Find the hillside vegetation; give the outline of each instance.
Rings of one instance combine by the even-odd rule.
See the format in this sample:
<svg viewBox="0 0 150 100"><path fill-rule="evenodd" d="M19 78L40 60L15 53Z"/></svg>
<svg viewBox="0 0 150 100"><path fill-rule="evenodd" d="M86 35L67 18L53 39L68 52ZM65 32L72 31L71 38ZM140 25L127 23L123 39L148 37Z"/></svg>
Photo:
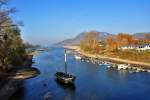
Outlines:
<svg viewBox="0 0 150 100"><path fill-rule="evenodd" d="M139 45L150 44L150 35L149 33L144 35L143 39L139 38L136 38L132 35L131 35L124 33L120 33L116 35L107 37L104 41L99 40L97 37L99 37L98 34L98 33L91 31L92 32L87 32L84 37L81 41L80 43L80 47L83 52L86 52L92 54L104 55L105 56L124 59L135 61L148 62L149 64L150 60L150 51L145 51L129 50L120 50L119 47L124 46L135 45Z"/></svg>
<svg viewBox="0 0 150 100"><path fill-rule="evenodd" d="M0 68L1 70L5 70L5 71L13 67L14 66L18 66L22 64L23 60L23 58L26 54L25 50L25 46L22 39L21 39L19 26L21 25L16 22L15 23L11 17L11 16L15 11L15 9L13 8L8 8L7 4L7 0L0 0Z"/></svg>

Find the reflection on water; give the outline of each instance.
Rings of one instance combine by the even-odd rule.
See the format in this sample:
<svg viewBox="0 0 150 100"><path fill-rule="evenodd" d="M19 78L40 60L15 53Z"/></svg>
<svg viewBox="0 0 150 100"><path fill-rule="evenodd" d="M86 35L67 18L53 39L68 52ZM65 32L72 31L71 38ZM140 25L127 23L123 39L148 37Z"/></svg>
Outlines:
<svg viewBox="0 0 150 100"><path fill-rule="evenodd" d="M61 86L59 87L69 92L74 94L75 92L76 87L74 83L72 83L66 84L61 82L57 79L55 79L55 82L59 85L57 86Z"/></svg>
<svg viewBox="0 0 150 100"><path fill-rule="evenodd" d="M68 62L68 69L69 73L73 73L76 77L75 83L69 85L63 84L56 80L54 74L58 71L64 71L64 49L60 48L54 48L47 52L43 52L38 55L37 54L34 58L35 64L34 62L33 67L37 67L41 72L41 74L37 77L29 79L25 81L24 82L23 87L10 99L13 100L42 100L46 96L50 96L50 100L128 100L136 100L134 99L143 100L150 100L150 94L149 96L150 90L150 74L142 72L143 73L137 73L131 74L126 71L120 70L122 71L119 71L115 69L108 69L107 66L103 65L99 66L99 65L86 62L78 60L75 60L73 54L69 54L67 58Z"/></svg>
<svg viewBox="0 0 150 100"><path fill-rule="evenodd" d="M56 83L61 87L64 89L68 90L75 91L75 87L76 88L74 83L69 83L67 84L63 83L57 79L55 79Z"/></svg>

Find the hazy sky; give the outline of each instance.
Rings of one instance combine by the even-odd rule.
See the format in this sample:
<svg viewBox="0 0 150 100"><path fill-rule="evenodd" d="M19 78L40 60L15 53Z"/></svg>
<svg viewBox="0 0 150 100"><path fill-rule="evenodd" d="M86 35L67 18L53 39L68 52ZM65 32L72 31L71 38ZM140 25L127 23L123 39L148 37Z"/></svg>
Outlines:
<svg viewBox="0 0 150 100"><path fill-rule="evenodd" d="M109 32L114 34L120 32L128 32L132 33L139 32L150 32L150 0L11 0L10 4L8 4L12 7L16 7L18 11L15 15L15 20L23 21L24 25L24 27L22 27L22 36L25 41L36 44L50 44L63 40L67 38L73 37L79 33L84 31L95 30Z"/></svg>

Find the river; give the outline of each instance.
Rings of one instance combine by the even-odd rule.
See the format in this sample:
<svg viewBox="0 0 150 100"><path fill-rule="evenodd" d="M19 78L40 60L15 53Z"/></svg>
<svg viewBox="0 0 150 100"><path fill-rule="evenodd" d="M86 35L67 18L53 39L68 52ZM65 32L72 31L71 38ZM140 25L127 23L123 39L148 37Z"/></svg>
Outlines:
<svg viewBox="0 0 150 100"><path fill-rule="evenodd" d="M68 61L68 69L69 73L73 73L76 77L74 84L68 86L61 84L55 79L54 75L56 71L64 71L64 49L62 48L53 48L49 50L50 51L40 53L32 59L36 62L31 66L39 68L38 69L42 72L39 76L24 81L24 83L22 87L11 99L12 100L44 100L43 98L47 95L49 95L50 99L51 100L128 100L150 100L150 73L148 73L144 72L131 74L126 71L119 71L115 69L108 69L106 65L104 65L92 64L92 63L79 60L75 60L73 55L72 54L68 55L67 59Z"/></svg>

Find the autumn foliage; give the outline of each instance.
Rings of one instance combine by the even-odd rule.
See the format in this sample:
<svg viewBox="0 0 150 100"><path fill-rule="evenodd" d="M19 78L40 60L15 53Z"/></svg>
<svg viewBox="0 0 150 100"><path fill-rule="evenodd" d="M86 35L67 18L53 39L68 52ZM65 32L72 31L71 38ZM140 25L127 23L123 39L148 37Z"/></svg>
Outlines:
<svg viewBox="0 0 150 100"><path fill-rule="evenodd" d="M107 37L105 40L105 46L107 51L113 51L111 52L117 51L118 45L117 46L117 41L116 41L114 36L110 37Z"/></svg>
<svg viewBox="0 0 150 100"><path fill-rule="evenodd" d="M116 38L118 46L125 46L133 44L134 39L132 35L121 33L120 33L116 35Z"/></svg>
<svg viewBox="0 0 150 100"><path fill-rule="evenodd" d="M150 43L150 34L146 34L144 35L144 39L140 39L133 37L133 35L128 34L124 33L120 33L111 37L107 37L105 40L105 47L107 51L115 52L119 50L117 49L122 46L137 45L147 44Z"/></svg>
<svg viewBox="0 0 150 100"><path fill-rule="evenodd" d="M16 66L20 66L23 62L23 58L26 54L25 50L25 46L22 39L21 40L20 31L18 24L15 23L11 16L11 15L14 11L13 9L8 7L6 10L7 5L5 4L7 4L7 0L0 0L0 70L2 70L6 71L14 67L15 68Z"/></svg>
<svg viewBox="0 0 150 100"><path fill-rule="evenodd" d="M86 32L84 37L83 40L81 40L80 46L83 51L85 51L93 53L99 53L100 49L99 44L99 33L95 31L89 31L91 32Z"/></svg>

